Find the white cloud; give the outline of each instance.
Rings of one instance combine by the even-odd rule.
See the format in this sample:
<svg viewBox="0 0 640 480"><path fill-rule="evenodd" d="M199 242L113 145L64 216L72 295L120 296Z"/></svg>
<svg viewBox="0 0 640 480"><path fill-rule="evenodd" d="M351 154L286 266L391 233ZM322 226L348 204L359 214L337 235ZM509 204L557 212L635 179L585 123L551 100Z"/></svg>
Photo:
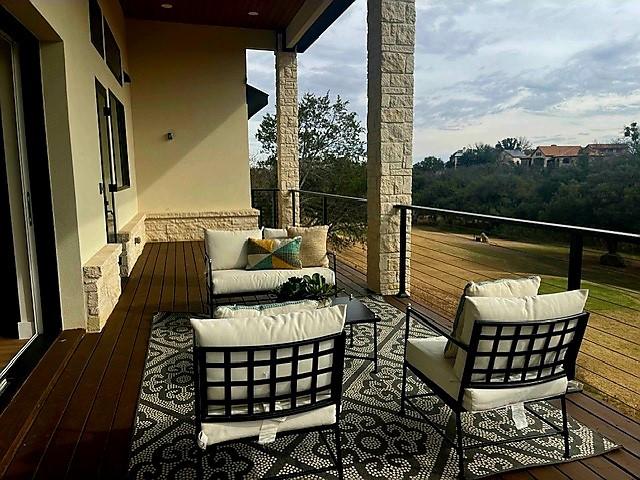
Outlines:
<svg viewBox="0 0 640 480"><path fill-rule="evenodd" d="M554 143L584 143L597 139L603 141L619 135L623 125L640 118L640 34L637 27L640 16L640 0L541 0L534 2L518 0L417 0L417 14L415 143L414 154L416 159L432 154L447 156L461 146L480 141L491 143L508 136L526 136L540 144L553 138ZM323 94L328 90L349 100L362 121L366 124L366 0L357 0L349 9L299 60L300 92ZM271 63L257 62L257 75L274 77L272 58ZM249 78L253 73L253 57L250 57Z"/></svg>

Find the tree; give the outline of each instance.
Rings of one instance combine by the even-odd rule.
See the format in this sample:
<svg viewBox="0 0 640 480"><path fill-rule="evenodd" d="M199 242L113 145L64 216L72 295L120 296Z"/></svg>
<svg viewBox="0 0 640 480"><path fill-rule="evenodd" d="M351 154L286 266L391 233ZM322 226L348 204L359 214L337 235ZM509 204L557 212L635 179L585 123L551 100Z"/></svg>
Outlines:
<svg viewBox="0 0 640 480"><path fill-rule="evenodd" d="M497 162L498 154L497 149L487 144L479 143L474 144L476 145L465 147L459 161L458 166L468 166L486 164L493 164Z"/></svg>
<svg viewBox="0 0 640 480"><path fill-rule="evenodd" d="M630 153L636 157L640 157L640 128L637 122L633 122L629 125L624 127L623 133L625 139L629 145Z"/></svg>
<svg viewBox="0 0 640 480"><path fill-rule="evenodd" d="M299 133L300 189L318 189L322 191L331 184L332 178L337 172L333 171L335 161L339 159L348 159L354 162L363 163L365 154L364 129L355 112L348 111L349 102L344 100L338 95L333 103L328 92L323 96L305 93L299 103ZM259 162L259 166L271 168L275 177L277 149L276 133L277 127L276 115L265 114L256 134L256 138L261 144L261 153L266 156Z"/></svg>
<svg viewBox="0 0 640 480"><path fill-rule="evenodd" d="M521 136L519 137L508 137L501 140L497 143L495 147L497 151L508 150L520 150L524 152L528 151L532 149L532 143L525 137Z"/></svg>
<svg viewBox="0 0 640 480"><path fill-rule="evenodd" d="M445 169L445 164L441 158L433 156L427 156L421 161L413 165L413 173L430 172L436 172L441 171Z"/></svg>
<svg viewBox="0 0 640 480"><path fill-rule="evenodd" d="M349 102L338 96L332 101L329 92L321 97L308 92L300 99L298 115L299 123L300 189L359 197L366 197L366 170L365 143L363 139L364 129L355 112L349 110ZM329 199L329 221L333 243L351 243L363 239L366 232L366 208L360 203ZM252 185L269 183L275 185L277 149L277 123L275 115L267 114L263 119L255 136L260 143L262 158L252 168ZM322 205L319 198L301 195L301 214L307 223L318 224L322 222Z"/></svg>

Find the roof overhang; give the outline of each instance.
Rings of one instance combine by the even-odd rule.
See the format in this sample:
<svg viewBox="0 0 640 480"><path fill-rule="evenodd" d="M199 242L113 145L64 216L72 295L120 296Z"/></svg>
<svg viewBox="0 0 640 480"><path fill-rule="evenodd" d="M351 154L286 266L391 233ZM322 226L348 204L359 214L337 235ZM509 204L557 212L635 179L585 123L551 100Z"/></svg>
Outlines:
<svg viewBox="0 0 640 480"><path fill-rule="evenodd" d="M279 47L292 51L305 52L355 0L259 0L215 0L120 0L125 16L129 18L181 23L243 28L259 30L270 30L279 35L283 41Z"/></svg>
<svg viewBox="0 0 640 480"><path fill-rule="evenodd" d="M296 16L289 25L286 30L285 41L287 48L301 53L307 50L348 8L356 0L307 0Z"/></svg>

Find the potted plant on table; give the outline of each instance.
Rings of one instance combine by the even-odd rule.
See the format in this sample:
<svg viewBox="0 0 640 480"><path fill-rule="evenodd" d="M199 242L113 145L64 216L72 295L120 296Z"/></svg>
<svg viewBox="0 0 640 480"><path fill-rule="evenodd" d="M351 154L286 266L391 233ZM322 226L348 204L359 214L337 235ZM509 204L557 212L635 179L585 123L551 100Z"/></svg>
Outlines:
<svg viewBox="0 0 640 480"><path fill-rule="evenodd" d="M325 278L317 273L311 276L307 275L300 277L291 277L288 281L281 285L277 292L278 296L278 300L283 301L306 300L317 300L320 308L331 304L331 298L335 293L335 286L327 282Z"/></svg>

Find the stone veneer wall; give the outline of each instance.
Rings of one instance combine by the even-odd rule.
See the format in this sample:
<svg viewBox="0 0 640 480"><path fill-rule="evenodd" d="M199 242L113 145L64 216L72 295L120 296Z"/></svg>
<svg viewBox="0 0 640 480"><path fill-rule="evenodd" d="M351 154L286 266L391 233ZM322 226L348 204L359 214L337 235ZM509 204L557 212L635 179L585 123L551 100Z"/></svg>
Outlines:
<svg viewBox="0 0 640 480"><path fill-rule="evenodd" d="M237 230L258 228L259 211L255 209L244 209L246 210L207 212L165 213L146 213L145 230L148 242L162 242L183 241L204 240L204 229Z"/></svg>
<svg viewBox="0 0 640 480"><path fill-rule="evenodd" d="M139 214L118 231L118 240L122 247L122 253L120 257L120 273L121 277L128 277L133 269L134 265L144 249L147 239L145 228L145 214Z"/></svg>
<svg viewBox="0 0 640 480"><path fill-rule="evenodd" d="M291 195L289 191L299 189L299 160L298 137L298 91L297 68L297 54L293 52L276 51L276 108L277 130L277 185L280 191L278 202L278 221L280 226L284 227L293 224L293 212ZM299 223L299 199L296 195L296 223Z"/></svg>
<svg viewBox="0 0 640 480"><path fill-rule="evenodd" d="M398 293L400 257L400 214L392 205L402 203L411 204L414 83L415 18L415 0L368 0L368 184L368 288L383 294ZM410 257L410 242L407 246L407 256ZM411 266L407 264L407 275ZM407 287L411 283L407 277Z"/></svg>
<svg viewBox="0 0 640 480"><path fill-rule="evenodd" d="M117 303L121 293L121 281L119 263L119 259L122 252L122 244L108 244L95 254L83 267L83 278L87 312L87 323L86 328L88 332L97 332L101 331Z"/></svg>

